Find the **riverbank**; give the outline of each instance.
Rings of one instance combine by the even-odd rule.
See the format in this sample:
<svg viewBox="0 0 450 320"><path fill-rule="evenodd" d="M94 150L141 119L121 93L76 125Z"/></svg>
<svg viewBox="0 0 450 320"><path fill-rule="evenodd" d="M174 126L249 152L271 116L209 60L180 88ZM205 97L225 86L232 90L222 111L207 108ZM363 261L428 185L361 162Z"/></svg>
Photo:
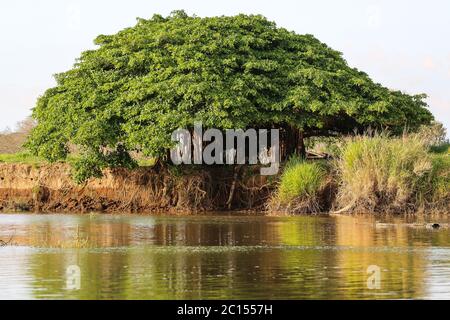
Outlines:
<svg viewBox="0 0 450 320"><path fill-rule="evenodd" d="M241 167L238 175L234 167L206 167L183 169L179 168L141 167L133 170L121 169L106 169L102 178L94 178L83 184L76 184L71 177L71 165L63 163L39 165L0 163L0 212L71 213L109 213L174 214L181 215L204 214L210 212L230 211L252 215L270 215L275 216L297 214L330 214L338 211L345 214L354 213L384 213L379 210L367 210L362 205L346 212L337 208L341 187L330 172L325 173L316 191L294 197L285 205L277 201L280 191L284 192L283 185L285 175L270 177L259 175L259 167ZM386 209L385 213L435 213L446 214L450 212L449 202L443 202L438 206L423 207L419 210L406 211L407 207L398 207L398 211L388 210L385 204L381 207ZM314 165L328 166L315 161ZM301 181L307 180L303 176ZM284 172L289 173L285 168Z"/></svg>
<svg viewBox="0 0 450 320"><path fill-rule="evenodd" d="M49 164L34 157L19 155L0 156L0 211L65 212L148 213L193 214L203 212L232 211L247 212L253 215L282 215L327 213L420 214L439 213L448 214L450 210L450 156L448 144L430 145L429 140L417 135L405 135L401 137L390 137L384 134L377 134L370 136L356 136L335 143L335 152L331 159L305 160L295 156L282 163L280 173L274 176L260 176L260 166L239 165L233 166L176 166L153 161L151 165L143 163L136 169L115 168L105 169L101 178L92 178L78 185L73 178L72 159L54 164Z"/></svg>
<svg viewBox="0 0 450 320"><path fill-rule="evenodd" d="M83 184L76 184L71 177L71 168L69 164L61 163L40 165L32 164L0 163L0 211L65 212L146 213L159 212L185 214L199 212L227 210L250 210L256 212L264 211L265 203L275 187L275 179L256 174L260 168L250 167L242 168L237 180L235 169L231 167L207 167L182 169L177 167L140 167L134 170L120 169L106 169L102 178L94 178Z"/></svg>

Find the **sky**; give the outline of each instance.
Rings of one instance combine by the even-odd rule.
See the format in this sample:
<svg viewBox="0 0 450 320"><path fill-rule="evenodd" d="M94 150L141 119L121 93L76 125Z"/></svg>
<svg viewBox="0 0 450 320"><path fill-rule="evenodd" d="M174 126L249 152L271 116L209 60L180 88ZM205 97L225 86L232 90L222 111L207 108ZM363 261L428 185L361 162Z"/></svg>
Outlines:
<svg viewBox="0 0 450 320"><path fill-rule="evenodd" d="M182 9L188 13L202 16L234 15L239 13L262 14L282 27L300 34L312 34L333 48L342 52L349 65L368 73L375 81L393 89L398 89L411 94L426 93L431 110L437 120L450 129L450 1L446 0L333 0L296 1L272 0L223 0L219 1L179 0L150 1L144 0L1 0L0 5L0 125L0 132L7 128L14 129L18 121L22 120L30 114L38 96L55 84L53 74L69 70L82 51L95 48L92 41L98 34L113 34L126 27L135 25L137 17L149 18L156 13L167 15L172 11Z"/></svg>

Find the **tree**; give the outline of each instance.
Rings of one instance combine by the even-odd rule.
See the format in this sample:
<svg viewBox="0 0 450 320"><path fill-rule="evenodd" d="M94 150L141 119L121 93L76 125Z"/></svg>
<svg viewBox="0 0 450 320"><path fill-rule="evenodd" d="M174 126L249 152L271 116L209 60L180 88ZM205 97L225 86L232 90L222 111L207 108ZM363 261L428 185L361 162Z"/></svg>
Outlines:
<svg viewBox="0 0 450 320"><path fill-rule="evenodd" d="M69 154L68 144L75 144L81 151L81 158L76 166L84 179L92 175L101 175L101 168L118 166L133 167L135 163L129 151L138 151L147 156L163 157L172 145L170 137L173 129L192 127L195 121L201 121L205 127L213 127L218 129L276 127L283 129L283 142L288 148L288 153L304 151L302 138L316 135L333 135L371 128L385 127L400 133L405 127L414 128L433 120L422 95L410 95L397 91L392 91L372 81L366 74L348 66L341 54L309 35L299 35L277 26L260 15L244 15L201 18L176 11L166 18L156 14L150 20L139 19L134 27L127 28L114 35L100 35L95 40L98 49L83 52L72 70L56 75L57 85L44 93L33 110L33 117L39 122L26 144L32 152L51 161L63 159Z"/></svg>

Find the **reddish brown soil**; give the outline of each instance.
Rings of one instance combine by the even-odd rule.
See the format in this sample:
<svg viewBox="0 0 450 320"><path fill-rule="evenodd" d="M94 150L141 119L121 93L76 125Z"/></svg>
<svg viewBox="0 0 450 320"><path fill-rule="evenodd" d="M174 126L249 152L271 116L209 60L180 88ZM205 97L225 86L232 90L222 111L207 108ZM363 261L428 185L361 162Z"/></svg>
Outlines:
<svg viewBox="0 0 450 320"><path fill-rule="evenodd" d="M70 166L66 164L45 165L38 167L22 164L0 164L0 211L71 212L145 213L158 212L187 213L228 209L241 210L261 210L274 187L274 183L257 173L258 168L246 168L236 182L231 203L229 197L234 178L234 173L232 167L216 167L201 168L176 174L165 168L139 168L133 171L122 169L106 170L102 179L92 179L81 185L74 183L70 176L71 170Z"/></svg>

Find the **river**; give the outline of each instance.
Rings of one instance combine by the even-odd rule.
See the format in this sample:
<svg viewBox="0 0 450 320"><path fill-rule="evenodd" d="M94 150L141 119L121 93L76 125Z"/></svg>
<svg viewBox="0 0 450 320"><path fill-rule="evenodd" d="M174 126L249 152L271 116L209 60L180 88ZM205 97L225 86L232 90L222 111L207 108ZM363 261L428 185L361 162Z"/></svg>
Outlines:
<svg viewBox="0 0 450 320"><path fill-rule="evenodd" d="M82 215L0 214L0 239L10 244L0 247L0 299L408 299L412 298L429 299L450 298L450 245L449 218L417 218L360 216L356 217L340 216L266 217L238 216L161 216L88 214ZM441 223L439 230L429 226L430 221Z"/></svg>

